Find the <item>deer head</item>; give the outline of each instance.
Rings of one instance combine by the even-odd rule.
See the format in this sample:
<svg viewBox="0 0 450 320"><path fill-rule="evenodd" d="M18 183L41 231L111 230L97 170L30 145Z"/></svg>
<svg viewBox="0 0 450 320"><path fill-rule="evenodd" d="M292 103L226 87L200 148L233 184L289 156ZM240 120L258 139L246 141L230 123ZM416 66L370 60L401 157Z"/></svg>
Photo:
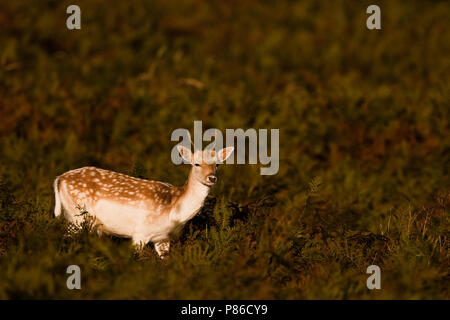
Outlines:
<svg viewBox="0 0 450 320"><path fill-rule="evenodd" d="M202 184L206 186L211 186L215 184L217 180L216 171L219 164L224 162L232 153L234 151L234 147L230 147L224 148L217 152L213 149L196 150L193 154L188 148L182 146L178 146L178 150L182 158L186 161L192 165L191 172L191 177Z"/></svg>

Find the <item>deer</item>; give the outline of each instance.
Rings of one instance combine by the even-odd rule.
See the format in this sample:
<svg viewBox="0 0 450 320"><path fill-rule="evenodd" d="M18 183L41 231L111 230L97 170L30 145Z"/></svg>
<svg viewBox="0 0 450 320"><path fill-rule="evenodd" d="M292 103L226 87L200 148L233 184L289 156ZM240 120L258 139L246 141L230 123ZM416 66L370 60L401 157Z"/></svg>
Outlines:
<svg viewBox="0 0 450 320"><path fill-rule="evenodd" d="M86 217L86 213L93 218L93 227L99 234L103 233L125 238L131 238L133 245L139 253L148 243L152 243L159 257L163 259L168 255L172 235L180 232L185 224L190 220L200 211L211 188L217 181L217 167L219 163L223 163L234 151L234 147L223 148L217 152L212 148L192 151L184 146L178 145L177 150L184 161L192 166L186 184L179 187L163 182L138 178L120 173L90 166L68 171L57 177L54 181L55 205L54 214L57 218L64 211L64 216L76 230L80 230Z"/></svg>

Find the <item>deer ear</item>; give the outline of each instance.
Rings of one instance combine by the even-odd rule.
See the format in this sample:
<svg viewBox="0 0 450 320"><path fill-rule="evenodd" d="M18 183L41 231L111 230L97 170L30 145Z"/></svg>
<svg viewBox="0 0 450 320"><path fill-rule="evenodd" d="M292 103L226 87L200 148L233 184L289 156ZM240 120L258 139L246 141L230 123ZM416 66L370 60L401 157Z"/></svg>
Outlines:
<svg viewBox="0 0 450 320"><path fill-rule="evenodd" d="M223 162L233 153L234 149L234 147L228 147L220 150L217 154L217 159L218 157L219 162Z"/></svg>
<svg viewBox="0 0 450 320"><path fill-rule="evenodd" d="M180 146L177 146L178 151L181 156L184 160L190 164L192 164L192 151L187 148L183 146L179 145Z"/></svg>

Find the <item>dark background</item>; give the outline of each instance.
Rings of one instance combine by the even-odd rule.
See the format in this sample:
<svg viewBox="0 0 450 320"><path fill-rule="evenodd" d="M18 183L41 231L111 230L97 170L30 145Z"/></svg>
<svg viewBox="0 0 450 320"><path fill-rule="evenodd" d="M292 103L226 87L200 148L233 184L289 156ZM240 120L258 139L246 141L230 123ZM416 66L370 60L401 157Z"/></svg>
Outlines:
<svg viewBox="0 0 450 320"><path fill-rule="evenodd" d="M17 298L254 299L388 299L449 298L449 194L450 27L450 2L443 1L182 1L0 1L0 299ZM170 160L172 130L182 127L193 131L193 120L203 120L204 127L229 128L280 128L280 172L274 176L260 176L258 165L228 165L220 167L218 184L213 188L202 212L187 225L182 235L174 241L169 260L161 262L150 245L137 257L127 240L97 236L85 230L74 237L65 237L66 221L53 218L53 178L68 170L89 165L179 185L185 183L189 166L175 166ZM382 30L366 29L366 7L372 3L381 6ZM66 267L72 264L81 265L82 290L66 289ZM81 30L71 31L66 28L66 7L73 3L81 7ZM382 290L368 290L366 268L375 263L382 269Z"/></svg>

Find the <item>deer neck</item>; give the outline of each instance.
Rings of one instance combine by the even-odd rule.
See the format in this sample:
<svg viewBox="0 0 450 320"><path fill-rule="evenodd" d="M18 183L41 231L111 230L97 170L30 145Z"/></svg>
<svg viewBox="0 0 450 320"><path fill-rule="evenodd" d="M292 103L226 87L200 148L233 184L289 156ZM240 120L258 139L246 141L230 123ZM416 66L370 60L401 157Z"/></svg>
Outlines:
<svg viewBox="0 0 450 320"><path fill-rule="evenodd" d="M209 192L210 188L199 181L194 177L191 170L187 183L182 187L184 190L182 194L179 197L170 215L171 220L175 222L183 224L194 217L199 211L203 205L204 201L207 196Z"/></svg>

